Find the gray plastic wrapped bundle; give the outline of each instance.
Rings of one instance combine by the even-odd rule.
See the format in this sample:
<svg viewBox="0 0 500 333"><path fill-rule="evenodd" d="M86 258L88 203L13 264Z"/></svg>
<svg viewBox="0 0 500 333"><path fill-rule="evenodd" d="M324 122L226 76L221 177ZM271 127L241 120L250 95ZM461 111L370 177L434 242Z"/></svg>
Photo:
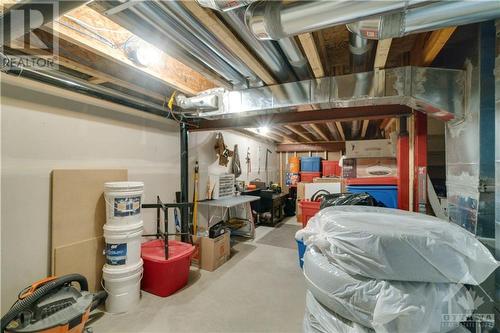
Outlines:
<svg viewBox="0 0 500 333"><path fill-rule="evenodd" d="M430 333L447 332L455 328L460 323L443 322L444 316L448 314L458 314L471 315L474 305L472 298L463 285L444 283L405 282L376 280L356 276L352 276L343 271L336 263L324 255L315 246L309 246L304 257L304 274L308 289L321 304L344 318L373 329L378 333L394 332L417 333L426 332Z"/></svg>
<svg viewBox="0 0 500 333"><path fill-rule="evenodd" d="M308 291L306 297L306 309L303 324L303 332L306 333L375 333L373 330L352 322L343 318L337 314L327 309L318 302L314 297L312 293ZM450 333L471 333L462 326L460 326L453 329ZM399 333L405 331L396 331Z"/></svg>
<svg viewBox="0 0 500 333"><path fill-rule="evenodd" d="M355 206L337 206L323 209L311 219L305 228L297 232L296 238L303 239L307 246L314 245L321 249L322 253L335 261L340 268L351 275L359 275L373 279L446 283L457 283L477 285L483 282L499 265L488 249L469 232L454 224L427 215L387 208Z"/></svg>

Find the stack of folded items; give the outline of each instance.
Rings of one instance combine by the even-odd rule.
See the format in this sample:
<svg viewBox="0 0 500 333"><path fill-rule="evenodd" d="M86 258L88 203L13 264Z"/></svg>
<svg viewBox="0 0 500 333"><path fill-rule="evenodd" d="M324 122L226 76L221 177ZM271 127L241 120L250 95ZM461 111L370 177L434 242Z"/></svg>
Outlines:
<svg viewBox="0 0 500 333"><path fill-rule="evenodd" d="M321 210L297 235L307 246L304 262L304 274L308 288L306 315L304 321L304 332L390 332L421 333L448 332L461 329L458 322L450 322L450 318L459 318L451 315L470 315L474 309L474 301L465 285L477 285L483 282L499 265L489 250L470 233L457 225L426 215L386 208L354 206L338 206Z"/></svg>

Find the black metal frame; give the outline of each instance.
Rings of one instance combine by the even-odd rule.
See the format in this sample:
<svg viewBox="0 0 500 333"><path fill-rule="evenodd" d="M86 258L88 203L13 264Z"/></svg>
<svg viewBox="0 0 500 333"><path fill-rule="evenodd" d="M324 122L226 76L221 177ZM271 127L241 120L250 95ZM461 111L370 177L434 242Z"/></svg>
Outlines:
<svg viewBox="0 0 500 333"><path fill-rule="evenodd" d="M168 210L173 209L186 210L189 212L189 210L193 203L186 202L180 203L163 203L158 195L156 204L142 204L142 209L155 208L157 211L156 222L157 228L155 234L146 234L142 237L155 237L158 239L164 239L165 259L168 260L168 236L179 235L189 240L189 230L186 232L182 232L182 228L183 224L189 227L187 221L184 223L181 217L181 233L168 233ZM163 210L164 216L164 232L161 231L161 210Z"/></svg>

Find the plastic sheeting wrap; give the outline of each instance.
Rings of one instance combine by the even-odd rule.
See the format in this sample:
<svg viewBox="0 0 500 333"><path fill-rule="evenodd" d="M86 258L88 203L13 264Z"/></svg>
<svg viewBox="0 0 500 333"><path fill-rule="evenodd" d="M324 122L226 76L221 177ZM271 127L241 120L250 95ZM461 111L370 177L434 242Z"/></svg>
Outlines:
<svg viewBox="0 0 500 333"><path fill-rule="evenodd" d="M477 285L483 282L499 265L487 248L476 239L473 234L458 226L427 215L380 207L344 206L337 206L323 209L311 219L305 228L297 232L296 238L303 239L307 246L314 245L351 275L360 275L374 279L389 280L432 282L440 283L447 282Z"/></svg>
<svg viewBox="0 0 500 333"><path fill-rule="evenodd" d="M447 332L454 328L450 323L442 323L442 316L446 314L471 314L474 306L472 298L463 285L444 283L405 282L374 280L358 276L350 276L331 260L318 251L314 246L309 246L304 257L304 276L309 290L320 303L341 316L352 321L374 329L378 332L394 332L417 333L426 332L430 333Z"/></svg>
<svg viewBox="0 0 500 333"><path fill-rule="evenodd" d="M374 331L360 325L347 320L330 311L322 306L314 297L310 291L308 291L306 297L306 309L303 324L303 332L306 333L374 333Z"/></svg>

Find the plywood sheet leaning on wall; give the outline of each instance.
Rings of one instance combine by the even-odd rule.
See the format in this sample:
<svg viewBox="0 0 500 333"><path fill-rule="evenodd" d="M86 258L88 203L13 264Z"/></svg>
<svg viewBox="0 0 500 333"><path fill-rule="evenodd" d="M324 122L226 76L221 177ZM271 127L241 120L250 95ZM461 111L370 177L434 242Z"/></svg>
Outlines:
<svg viewBox="0 0 500 333"><path fill-rule="evenodd" d="M57 275L72 273L79 273L85 275L89 282L89 288L93 290L100 289L101 271L104 261L103 251L104 245L102 228L106 221L105 204L103 193L104 183L110 181L128 181L128 172L124 169L106 169L104 170L52 170L52 223L51 227L52 243L51 249L52 259L52 274Z"/></svg>

